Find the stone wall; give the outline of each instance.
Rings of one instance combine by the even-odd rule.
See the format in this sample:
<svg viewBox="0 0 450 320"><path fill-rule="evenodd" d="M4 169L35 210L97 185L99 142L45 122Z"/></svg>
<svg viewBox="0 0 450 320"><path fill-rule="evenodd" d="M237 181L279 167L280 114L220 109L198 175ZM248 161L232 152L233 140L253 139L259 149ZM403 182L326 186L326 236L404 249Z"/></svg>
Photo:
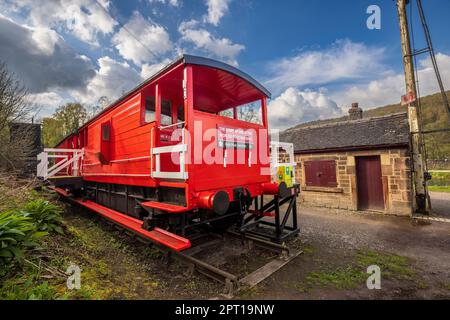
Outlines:
<svg viewBox="0 0 450 320"><path fill-rule="evenodd" d="M411 185L409 163L409 155L407 149L383 149L385 150L355 151L332 153L298 154L295 155L297 164L296 171L296 181L300 184L302 189L301 196L301 202L309 205L352 210L358 210L357 181L355 165L357 156L380 156L383 188L385 208L383 212L387 214L404 215L411 215ZM310 160L336 160L336 171L337 187L331 188L304 186L305 179L303 167L303 162Z"/></svg>

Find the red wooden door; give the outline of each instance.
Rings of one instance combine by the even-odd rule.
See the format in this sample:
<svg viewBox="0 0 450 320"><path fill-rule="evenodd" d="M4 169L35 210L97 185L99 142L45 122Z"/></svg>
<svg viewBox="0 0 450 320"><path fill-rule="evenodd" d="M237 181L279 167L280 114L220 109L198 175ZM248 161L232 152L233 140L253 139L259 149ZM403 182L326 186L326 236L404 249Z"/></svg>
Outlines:
<svg viewBox="0 0 450 320"><path fill-rule="evenodd" d="M380 157L378 156L368 156L366 157L357 157L356 160L357 187L358 199L358 210L384 210L384 203Z"/></svg>

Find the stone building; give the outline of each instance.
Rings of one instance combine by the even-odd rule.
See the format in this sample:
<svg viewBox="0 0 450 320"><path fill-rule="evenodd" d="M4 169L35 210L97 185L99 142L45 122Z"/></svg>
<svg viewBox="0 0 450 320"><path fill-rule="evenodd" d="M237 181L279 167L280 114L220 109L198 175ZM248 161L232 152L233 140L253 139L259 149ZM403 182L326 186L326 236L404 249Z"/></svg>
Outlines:
<svg viewBox="0 0 450 320"><path fill-rule="evenodd" d="M350 110L348 120L328 124L296 127L287 130L280 134L280 141L293 143L297 165L296 170L296 179L302 186L301 201L309 205L353 210L376 211L388 214L407 215L412 214L412 202L411 187L408 119L406 113L400 113L366 119L362 118L362 111L357 104L353 104Z"/></svg>
<svg viewBox="0 0 450 320"><path fill-rule="evenodd" d="M26 176L34 174L36 172L37 156L42 150L41 135L41 125L33 123L22 123L17 122L9 124L10 138L10 145L14 147L10 151L10 156L14 155L14 169L18 171L21 175Z"/></svg>

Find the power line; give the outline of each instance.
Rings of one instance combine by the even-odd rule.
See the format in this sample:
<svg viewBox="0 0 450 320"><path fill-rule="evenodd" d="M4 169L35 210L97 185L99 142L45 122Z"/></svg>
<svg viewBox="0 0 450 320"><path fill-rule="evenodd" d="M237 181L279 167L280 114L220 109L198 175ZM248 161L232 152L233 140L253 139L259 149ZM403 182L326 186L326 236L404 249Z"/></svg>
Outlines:
<svg viewBox="0 0 450 320"><path fill-rule="evenodd" d="M127 32L146 50L153 56L156 56L156 54L149 48L136 37L124 24L120 22L118 18L114 17L111 12L100 3L99 0L94 0L95 3L107 14L116 22Z"/></svg>
<svg viewBox="0 0 450 320"><path fill-rule="evenodd" d="M418 10L421 21L423 28L431 59L436 76L442 97L444 105L446 109L449 121L450 123L450 105L444 88L442 79L440 74L435 55L431 37L430 33L424 12L421 0L416 0Z"/></svg>

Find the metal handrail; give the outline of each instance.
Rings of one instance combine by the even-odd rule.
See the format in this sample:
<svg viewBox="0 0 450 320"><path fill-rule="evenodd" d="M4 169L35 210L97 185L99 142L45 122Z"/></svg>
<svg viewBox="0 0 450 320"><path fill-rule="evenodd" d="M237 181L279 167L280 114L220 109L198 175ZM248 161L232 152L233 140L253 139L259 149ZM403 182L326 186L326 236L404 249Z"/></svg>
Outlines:
<svg viewBox="0 0 450 320"><path fill-rule="evenodd" d="M185 122L186 121L181 121L183 122L180 122L173 124L165 126L159 126L158 128L161 130L176 126L183 124L184 126Z"/></svg>

